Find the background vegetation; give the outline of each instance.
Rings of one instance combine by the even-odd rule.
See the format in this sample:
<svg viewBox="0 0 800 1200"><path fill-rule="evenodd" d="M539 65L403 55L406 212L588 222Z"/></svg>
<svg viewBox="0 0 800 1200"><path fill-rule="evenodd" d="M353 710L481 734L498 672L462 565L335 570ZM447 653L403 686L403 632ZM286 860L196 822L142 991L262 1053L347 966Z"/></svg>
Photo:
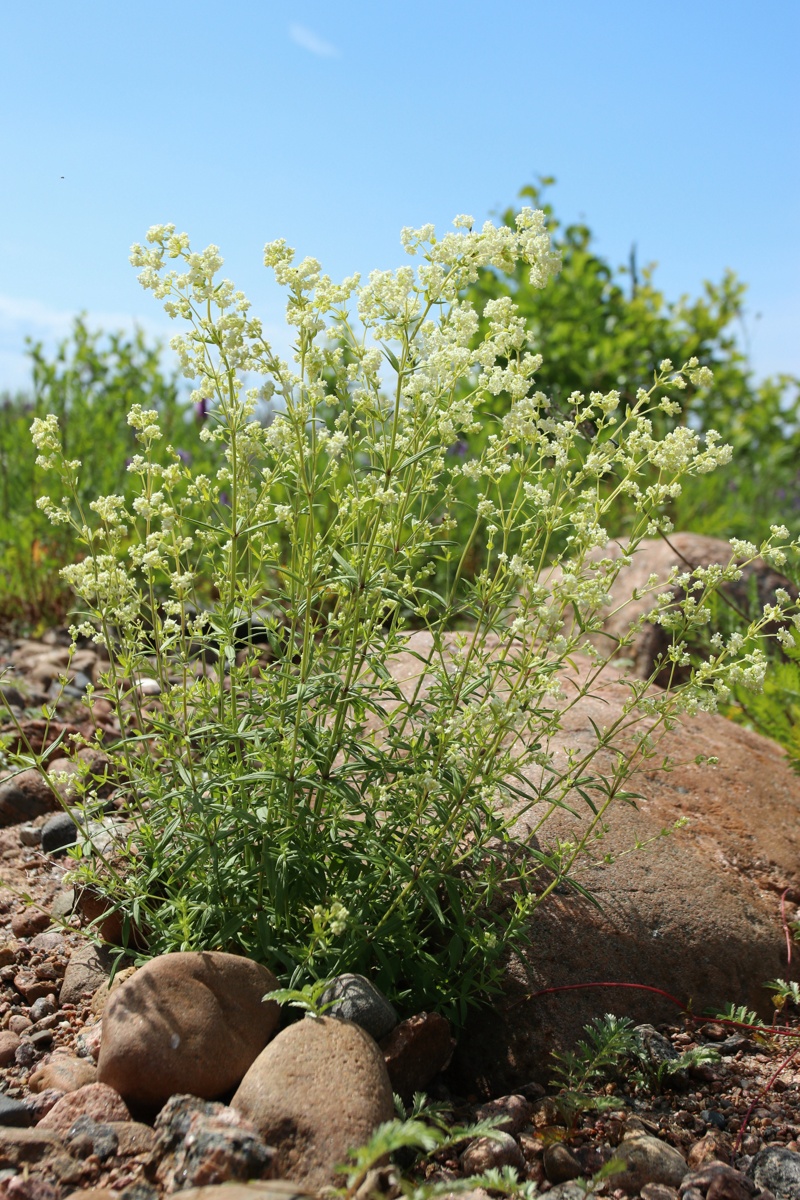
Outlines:
<svg viewBox="0 0 800 1200"><path fill-rule="evenodd" d="M656 285L653 265L638 266L634 250L627 265L615 268L594 249L592 231L586 223L562 225L547 195L550 178L522 189L519 201L544 209L563 269L546 289L532 287L522 266L512 276L486 270L468 294L480 313L488 300L511 294L527 322L530 348L544 357L536 382L561 413L569 411L571 393L618 390L622 409L666 358L679 365L693 356L715 373L711 390L686 389L680 418L700 430L715 429L735 448L732 468L686 480L671 512L675 528L726 538L733 536L759 541L772 523L785 523L793 537L800 533L800 380L787 375L755 381L741 347L746 287L730 270L716 283L706 282L701 296L668 301ZM132 336L91 331L79 317L69 337L50 356L39 343L29 346L33 380L30 393L0 397L0 622L22 633L66 620L72 600L58 570L79 553L69 528L52 525L35 504L46 488L29 432L32 417L56 413L67 453L82 460L81 484L84 500L114 491L128 496L132 482L125 465L134 452L134 433L125 418L133 403L159 410L165 437L157 452L166 455L169 443L196 463L210 463L213 447L199 439L204 414L195 412L176 375L164 367L159 348L147 344L141 331ZM762 697L738 696L728 714L778 738L800 760L800 666L781 659ZM631 515L620 505L610 535L624 535ZM486 404L497 416L509 406L507 396L487 397ZM460 441L451 453L465 457L481 447ZM512 225L518 205L502 214ZM456 548L464 543L467 531L458 531ZM484 548L475 542L476 562Z"/></svg>

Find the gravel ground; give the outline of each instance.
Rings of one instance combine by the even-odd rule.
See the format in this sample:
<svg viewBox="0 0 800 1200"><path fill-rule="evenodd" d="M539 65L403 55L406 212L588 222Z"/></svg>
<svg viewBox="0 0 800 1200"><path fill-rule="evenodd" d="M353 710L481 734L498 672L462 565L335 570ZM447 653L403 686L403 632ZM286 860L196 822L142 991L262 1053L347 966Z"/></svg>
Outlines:
<svg viewBox="0 0 800 1200"><path fill-rule="evenodd" d="M520 1080L520 1091L526 1103L508 1126L522 1155L518 1171L546 1192L577 1173L589 1177L611 1157L625 1134L637 1128L680 1150L692 1169L711 1161L722 1161L745 1173L755 1154L767 1147L783 1147L800 1154L800 1020L791 1012L781 1015L784 1033L764 1033L686 1017L659 1029L679 1052L701 1044L718 1048L719 1062L692 1069L681 1085L656 1095L621 1077L605 1086L614 1107L599 1114L583 1113L571 1131L562 1124L552 1095ZM42 852L37 833L52 813L0 829L0 1133L24 1122L34 1128L63 1092L42 1085L38 1071L65 1054L90 1072L99 1052L103 989L63 1002L60 989L71 954L86 944L66 875L70 859ZM12 1175L0 1166L0 1195L17 1200L57 1200L84 1186L106 1186L119 1193L135 1184L153 1185L152 1149L137 1153L79 1156L53 1193L9 1184ZM42 670L35 680L13 663L22 643L0 638L0 686L17 689L24 704L15 710L36 736L33 708L56 695ZM421 1174L444 1182L462 1177L471 1165L502 1165L502 1159L465 1154L463 1148L440 1155ZM484 1112L485 1097L450 1095L445 1080L436 1080L430 1095L448 1103L456 1120L467 1121ZM79 684L59 702L58 723L75 726L84 721ZM671 1200L677 1189L653 1190L640 1192L646 1200ZM55 632L42 645L49 651L63 645L63 635ZM612 1177L602 1190L610 1196L640 1195L615 1189ZM138 1192L139 1200L158 1194L158 1189ZM19 1118L19 1104L26 1110L25 1122Z"/></svg>

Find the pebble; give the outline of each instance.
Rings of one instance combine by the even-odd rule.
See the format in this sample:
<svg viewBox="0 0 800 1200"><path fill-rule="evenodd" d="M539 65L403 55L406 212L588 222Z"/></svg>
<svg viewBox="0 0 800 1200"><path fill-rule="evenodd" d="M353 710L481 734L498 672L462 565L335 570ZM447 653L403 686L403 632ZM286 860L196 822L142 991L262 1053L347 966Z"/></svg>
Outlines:
<svg viewBox="0 0 800 1200"><path fill-rule="evenodd" d="M157 1154L160 1159L156 1174L157 1180L167 1192L182 1191L186 1187L258 1179L270 1173L274 1152L259 1135L255 1127L238 1111L219 1103L203 1101L191 1096L174 1095L155 1118L154 1129L157 1136Z"/></svg>
<svg viewBox="0 0 800 1200"><path fill-rule="evenodd" d="M679 1186L687 1170L686 1161L678 1150L654 1136L636 1131L625 1136L615 1151L614 1157L620 1159L625 1165L625 1170L614 1177L614 1186L635 1194L646 1182L662 1183L675 1187Z"/></svg>
<svg viewBox="0 0 800 1200"><path fill-rule="evenodd" d="M45 930L51 923L50 914L37 907L29 907L13 916L11 922L11 929L15 938L31 938Z"/></svg>
<svg viewBox="0 0 800 1200"><path fill-rule="evenodd" d="M496 1128L512 1135L517 1135L530 1122L532 1114L532 1104L523 1095L511 1095L501 1097L480 1106L475 1111L475 1120L480 1121L491 1118L500 1119Z"/></svg>
<svg viewBox="0 0 800 1200"><path fill-rule="evenodd" d="M102 1161L116 1154L118 1149L118 1137L110 1124L98 1122L90 1115L81 1115L70 1127L65 1136L65 1141L72 1153L81 1158L87 1158L92 1155Z"/></svg>
<svg viewBox="0 0 800 1200"><path fill-rule="evenodd" d="M14 1061L17 1066L25 1068L29 1067L35 1062L37 1055L37 1049L30 1038L22 1038L16 1049L14 1057Z"/></svg>
<svg viewBox="0 0 800 1200"><path fill-rule="evenodd" d="M12 706L20 709L25 707L25 700L22 694L17 688L10 684L6 683L0 683L0 709L4 706Z"/></svg>
<svg viewBox="0 0 800 1200"><path fill-rule="evenodd" d="M14 986L29 1006L38 999L54 994L54 980L38 977L32 970L24 968L14 974L13 981Z"/></svg>
<svg viewBox="0 0 800 1200"><path fill-rule="evenodd" d="M4 1030L0 1030L0 1068L9 1066L14 1060L16 1051L20 1043L20 1038L18 1033L9 1028ZM12 1016L11 1021L16 1020Z"/></svg>
<svg viewBox="0 0 800 1200"><path fill-rule="evenodd" d="M55 893L51 906L51 914L54 919L65 919L71 914L74 907L75 899L75 893L73 888L64 888Z"/></svg>
<svg viewBox="0 0 800 1200"><path fill-rule="evenodd" d="M37 1093L50 1089L56 1089L64 1093L74 1092L88 1084L97 1082L97 1069L93 1062L85 1058L79 1058L63 1053L55 1053L48 1063L41 1065L29 1078L29 1086L32 1092Z"/></svg>
<svg viewBox="0 0 800 1200"><path fill-rule="evenodd" d="M26 824L19 827L19 835L22 845L31 848L38 847L41 843L41 828L31 824Z"/></svg>
<svg viewBox="0 0 800 1200"><path fill-rule="evenodd" d="M15 1175L5 1182L3 1190L3 1200L61 1200L62 1192L58 1184L49 1181L43 1178L38 1178L27 1175Z"/></svg>
<svg viewBox="0 0 800 1200"><path fill-rule="evenodd" d="M393 1006L378 988L362 975L349 973L334 977L322 994L321 1003L331 1006L325 1009L325 1015L341 1018L359 1025L377 1041L386 1036L398 1025L399 1018Z"/></svg>
<svg viewBox="0 0 800 1200"><path fill-rule="evenodd" d="M543 1156L543 1165L547 1179L552 1183L561 1183L575 1179L582 1175L582 1167L579 1161L563 1143L556 1143L546 1146Z"/></svg>
<svg viewBox="0 0 800 1200"><path fill-rule="evenodd" d="M731 1159L732 1140L729 1135L716 1128L709 1132L691 1147L687 1159L688 1167L695 1169L708 1162L719 1161L729 1163Z"/></svg>
<svg viewBox="0 0 800 1200"><path fill-rule="evenodd" d="M380 1044L383 1051L393 1090L399 1094L404 1101L410 1100L416 1092L424 1090L433 1078L449 1064L455 1045L449 1022L438 1013L422 1013L401 1022Z"/></svg>
<svg viewBox="0 0 800 1200"><path fill-rule="evenodd" d="M0 1126L28 1127L32 1122L30 1112L22 1102L0 1092Z"/></svg>
<svg viewBox="0 0 800 1200"><path fill-rule="evenodd" d="M46 997L40 997L31 1005L29 1015L31 1020L35 1023L40 1021L56 1012L56 1006Z"/></svg>
<svg viewBox="0 0 800 1200"><path fill-rule="evenodd" d="M27 822L58 807L58 801L50 787L37 770L30 768L0 783L0 827Z"/></svg>
<svg viewBox="0 0 800 1200"><path fill-rule="evenodd" d="M102 1123L131 1120L130 1112L119 1094L101 1082L86 1085L61 1097L47 1114L40 1121L37 1127L65 1135L78 1117L87 1115Z"/></svg>
<svg viewBox="0 0 800 1200"><path fill-rule="evenodd" d="M706 1196L711 1195L711 1200L752 1200L758 1190L755 1184L739 1171L727 1164L720 1162L711 1162L701 1168L686 1175L680 1189L682 1196L693 1189Z"/></svg>
<svg viewBox="0 0 800 1200"><path fill-rule="evenodd" d="M773 1191L776 1200L797 1200L800 1195L800 1153L782 1147L770 1146L758 1151L747 1170L747 1174L759 1187Z"/></svg>
<svg viewBox="0 0 800 1200"><path fill-rule="evenodd" d="M32 1122L36 1124L54 1108L55 1104L65 1095L61 1090L51 1088L38 1093L32 1093L25 1098L24 1103L31 1116Z"/></svg>
<svg viewBox="0 0 800 1200"><path fill-rule="evenodd" d="M71 952L59 994L59 1005L80 1003L85 997L94 993L100 985L106 981L111 971L111 952L107 949L87 942Z"/></svg>
<svg viewBox="0 0 800 1200"><path fill-rule="evenodd" d="M460 1160L462 1168L466 1174L481 1174L489 1170L510 1167L522 1172L526 1165L519 1145L510 1134L499 1131L490 1137L483 1137L472 1140L462 1153Z"/></svg>
<svg viewBox="0 0 800 1200"><path fill-rule="evenodd" d="M75 822L67 812L58 812L48 819L41 829L41 845L44 852L51 854L56 854L67 849L78 841L78 828Z"/></svg>

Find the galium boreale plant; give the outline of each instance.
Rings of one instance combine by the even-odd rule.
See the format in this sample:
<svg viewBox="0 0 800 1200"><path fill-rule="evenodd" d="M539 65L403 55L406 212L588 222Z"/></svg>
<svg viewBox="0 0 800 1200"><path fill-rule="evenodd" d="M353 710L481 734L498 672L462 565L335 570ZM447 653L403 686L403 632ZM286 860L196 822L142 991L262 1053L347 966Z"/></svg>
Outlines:
<svg viewBox="0 0 800 1200"><path fill-rule="evenodd" d="M42 502L52 520L73 525L86 555L63 572L81 602L73 631L105 644L111 665L98 688L117 709L123 734L114 751L127 804L127 823L114 846L97 855L85 843L73 871L137 926L147 953L215 947L251 955L286 973L291 989L346 969L368 973L394 997L410 1005L437 1005L457 1017L498 984L506 952L526 940L536 907L566 881L616 804L631 800L629 777L679 715L714 709L736 679L759 687L766 662L756 639L771 614L753 622L746 642L723 641L671 691L632 679L621 714L598 732L594 748L556 753L551 744L567 710L589 692L626 640L606 658L592 645L616 573L631 561L642 538L671 528L662 511L688 476L714 470L730 457L718 437L682 426L656 437L653 414L677 411L685 381L708 388L711 374L691 361L678 370L666 361L622 414L617 393L572 396L569 418L555 411L535 383L540 357L526 349L526 329L509 296L492 299L480 317L460 296L483 268L511 269L522 260L539 287L558 270L541 214L526 208L510 228L456 218L455 230L438 239L432 226L402 232L410 265L337 284L279 240L266 246L265 261L288 293L287 318L296 338L291 362L277 356L243 295L217 276L222 261L216 246L199 253L170 225L153 227L131 256L142 282L188 330L171 343L211 417L204 432L224 461L214 476L193 473L175 452L156 460L161 430L156 413L134 405L128 416L141 448L128 467L139 491L130 503L113 494L80 504L79 463L63 457L55 416L32 426L40 463L60 477L62 498ZM779 565L790 551L786 531L777 526L760 548L737 543L729 565L685 574L685 598L661 597L653 617L671 632L670 661L684 663L686 635L708 619L708 597L757 552ZM447 451L478 426L484 396L509 395L506 415L492 417L479 454L463 460ZM606 520L623 496L637 514L624 555L606 558ZM571 843L547 838L547 820L560 805L586 813L582 831ZM453 565L445 589L431 585L443 557ZM266 397L276 415L268 425L254 417ZM140 680L156 679L161 695L148 702ZM476 570L464 570L474 545L484 547ZM454 542L467 505L470 533Z"/></svg>

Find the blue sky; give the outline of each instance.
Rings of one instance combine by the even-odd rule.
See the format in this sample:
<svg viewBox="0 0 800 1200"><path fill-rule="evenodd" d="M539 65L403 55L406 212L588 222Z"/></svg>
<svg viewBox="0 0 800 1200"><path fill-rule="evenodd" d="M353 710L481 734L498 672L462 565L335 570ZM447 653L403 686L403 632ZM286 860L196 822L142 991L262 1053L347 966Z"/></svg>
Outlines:
<svg viewBox="0 0 800 1200"><path fill-rule="evenodd" d="M23 344L26 333L52 343L82 309L94 324L112 329L138 321L155 336L169 336L171 322L139 287L126 256L152 223L172 220L198 247L215 241L226 257L226 272L249 296L280 344L283 301L260 262L264 241L283 235L302 254L314 254L333 277L402 263L399 228L431 221L444 228L458 212L485 218L513 201L520 187L543 173L558 177L551 197L562 219L586 218L601 253L620 264L635 241L640 262L659 261L656 282L673 298L732 267L750 285L744 338L757 374L800 370L800 90L796 58L800 37L798 0L672 0L571 0L354 2L154 0L42 0L3 7L0 47L0 217L0 389L25 386L28 373Z"/></svg>

